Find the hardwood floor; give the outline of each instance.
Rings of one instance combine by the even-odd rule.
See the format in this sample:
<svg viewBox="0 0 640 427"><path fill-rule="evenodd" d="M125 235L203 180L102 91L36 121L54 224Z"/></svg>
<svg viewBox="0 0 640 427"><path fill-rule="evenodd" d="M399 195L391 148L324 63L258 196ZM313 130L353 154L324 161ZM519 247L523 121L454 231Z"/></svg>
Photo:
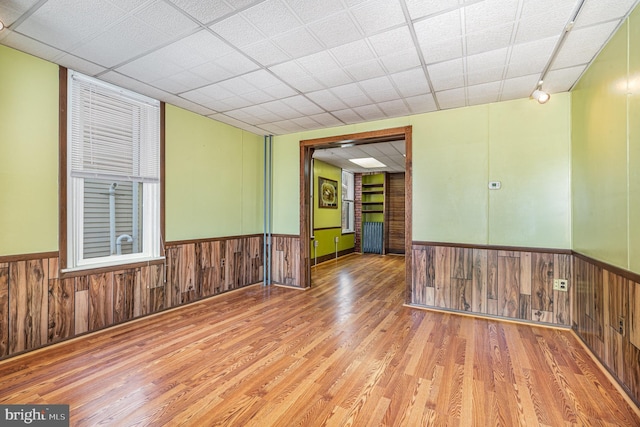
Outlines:
<svg viewBox="0 0 640 427"><path fill-rule="evenodd" d="M404 308L404 258L395 256L355 255L314 267L312 288L306 291L276 287L253 286L0 362L0 403L70 404L71 426L122 426L171 425L212 426L427 425L460 426L640 426L640 419L569 331Z"/></svg>

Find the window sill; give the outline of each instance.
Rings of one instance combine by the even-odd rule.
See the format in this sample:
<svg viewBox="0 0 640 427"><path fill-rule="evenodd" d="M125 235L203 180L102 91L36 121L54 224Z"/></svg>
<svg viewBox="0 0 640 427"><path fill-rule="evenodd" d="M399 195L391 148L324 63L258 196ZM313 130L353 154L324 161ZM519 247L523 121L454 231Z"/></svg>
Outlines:
<svg viewBox="0 0 640 427"><path fill-rule="evenodd" d="M164 264L166 259L165 257L157 257L153 258L146 258L122 260L121 262L99 263L63 269L60 272L60 278L69 278L81 276L85 276L91 274L95 274L132 269L152 265Z"/></svg>

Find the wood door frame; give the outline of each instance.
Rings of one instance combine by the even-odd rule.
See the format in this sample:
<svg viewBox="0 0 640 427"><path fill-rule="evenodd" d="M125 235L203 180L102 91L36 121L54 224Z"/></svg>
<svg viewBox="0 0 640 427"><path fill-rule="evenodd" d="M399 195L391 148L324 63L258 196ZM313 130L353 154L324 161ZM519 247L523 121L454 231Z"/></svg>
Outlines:
<svg viewBox="0 0 640 427"><path fill-rule="evenodd" d="M346 141L352 142L357 141L361 143L374 143L382 140L405 139L405 163L405 290L405 298L406 302L411 302L412 259L411 255L412 241L412 126L406 126L373 131L339 135L322 138L303 140L299 141L300 157L300 274L300 286L305 288L311 286L310 261L310 193L311 161L313 153L316 149L335 147Z"/></svg>

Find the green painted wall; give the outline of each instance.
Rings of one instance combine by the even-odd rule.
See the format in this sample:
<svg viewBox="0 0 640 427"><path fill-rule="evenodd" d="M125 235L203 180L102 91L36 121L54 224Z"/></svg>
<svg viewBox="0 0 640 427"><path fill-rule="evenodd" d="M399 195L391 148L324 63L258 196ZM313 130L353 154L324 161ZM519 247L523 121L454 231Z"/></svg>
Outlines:
<svg viewBox="0 0 640 427"><path fill-rule="evenodd" d="M334 254L336 250L335 237L338 237L338 244L337 246L338 252L353 248L354 244L355 234L353 233L342 235L341 227L331 229L315 230L314 234L316 242L318 240L318 246L314 252L313 239L310 243L310 255L312 258L319 257L329 254Z"/></svg>
<svg viewBox="0 0 640 427"><path fill-rule="evenodd" d="M573 250L620 267L640 272L640 137L639 125L640 109L640 60L640 9L636 8L629 19L623 24L589 68L572 92L572 146L573 224Z"/></svg>
<svg viewBox="0 0 640 427"><path fill-rule="evenodd" d="M0 238L0 255L7 255L56 251L58 246L58 66L51 63L0 45Z"/></svg>
<svg viewBox="0 0 640 427"><path fill-rule="evenodd" d="M277 159L278 174L274 179L274 193L279 194L279 211L274 213L274 231L278 233L299 234L298 168L299 140L409 125L413 127L413 240L479 244L510 245L551 248L570 248L571 219L570 187L571 99L568 93L554 95L551 102L541 105L528 99L449 110L369 123L275 137L275 145L282 159ZM488 190L489 179L502 181L502 190Z"/></svg>
<svg viewBox="0 0 640 427"><path fill-rule="evenodd" d="M261 233L263 217L263 141L261 137L167 104L166 115L166 241Z"/></svg>

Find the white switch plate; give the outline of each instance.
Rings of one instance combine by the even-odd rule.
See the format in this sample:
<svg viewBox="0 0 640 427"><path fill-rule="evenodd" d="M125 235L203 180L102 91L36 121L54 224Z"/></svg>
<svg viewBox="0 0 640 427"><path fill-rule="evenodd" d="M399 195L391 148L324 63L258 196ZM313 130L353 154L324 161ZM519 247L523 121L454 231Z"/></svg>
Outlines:
<svg viewBox="0 0 640 427"><path fill-rule="evenodd" d="M497 190L501 188L501 182L499 181L493 181L489 182L488 188L492 190Z"/></svg>

